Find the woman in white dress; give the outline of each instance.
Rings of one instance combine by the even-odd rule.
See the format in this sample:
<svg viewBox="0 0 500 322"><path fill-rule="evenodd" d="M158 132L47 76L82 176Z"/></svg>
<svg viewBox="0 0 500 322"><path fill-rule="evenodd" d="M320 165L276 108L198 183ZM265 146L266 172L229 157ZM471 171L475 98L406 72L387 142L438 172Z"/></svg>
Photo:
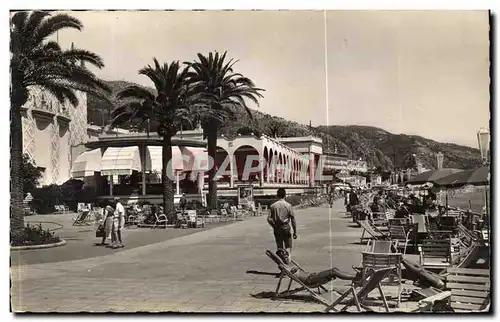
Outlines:
<svg viewBox="0 0 500 322"><path fill-rule="evenodd" d="M112 232L113 221L114 209L111 205L107 205L105 209L104 210L104 228L105 234L102 240L101 245L106 245L105 241L106 241L107 238L111 238L112 236L111 232Z"/></svg>

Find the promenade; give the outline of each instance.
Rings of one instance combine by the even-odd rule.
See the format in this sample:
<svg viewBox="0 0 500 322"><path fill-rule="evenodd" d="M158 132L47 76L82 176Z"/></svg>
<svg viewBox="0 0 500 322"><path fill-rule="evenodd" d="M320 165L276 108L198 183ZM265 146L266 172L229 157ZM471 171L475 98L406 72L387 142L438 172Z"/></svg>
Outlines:
<svg viewBox="0 0 500 322"><path fill-rule="evenodd" d="M277 273L278 269L265 254L266 249L276 251L272 232L266 221L265 215L199 231L189 229L189 234L176 232L181 230L156 230L150 234L163 234L165 240L118 251L104 250L94 251L96 256L75 254L70 256L64 248L77 252L95 248L91 243L93 232L89 232L80 240L68 241L68 245L57 249L36 250L37 256L16 254L12 257L18 259L11 268L11 299L13 312L135 312L139 311L162 312L311 312L324 310L324 306L308 300L272 300L267 295L276 288L277 279L270 275L248 274L249 270L267 273ZM299 239L295 241L293 256L306 270L313 272L336 266L342 270L352 273L352 266L361 263L361 252L366 247L358 244L361 229L353 227L350 219L344 218L342 200L337 200L331 210L326 205L297 211L297 218ZM341 291L347 289L348 282L335 280L330 286ZM125 232L125 240L138 232ZM323 294L331 302L337 295ZM407 308L404 302L401 309Z"/></svg>

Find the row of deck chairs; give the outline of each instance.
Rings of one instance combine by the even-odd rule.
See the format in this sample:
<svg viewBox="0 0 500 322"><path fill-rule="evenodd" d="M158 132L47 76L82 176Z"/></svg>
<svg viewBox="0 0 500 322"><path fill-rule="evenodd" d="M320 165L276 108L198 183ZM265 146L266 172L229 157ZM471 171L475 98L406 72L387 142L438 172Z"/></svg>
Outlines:
<svg viewBox="0 0 500 322"><path fill-rule="evenodd" d="M300 209L304 208L315 207L316 207L320 206L326 202L325 198L323 197L318 197L310 199L305 199L301 200L299 205L296 207Z"/></svg>
<svg viewBox="0 0 500 322"><path fill-rule="evenodd" d="M306 290L316 301L324 305L326 312L338 312L345 311L352 307L356 307L357 311L373 311L369 304L368 295L376 289L380 294L385 312L391 312L383 289L384 285L397 283L401 281L401 253L392 253L392 241L373 241L363 255L363 266L360 274L356 275L347 291L340 293L335 291L339 296L331 304L320 294L328 291L323 284L307 285L296 271L306 272L296 261L292 260L290 264L285 264L280 257L269 251L266 252L267 256L278 265L280 272L278 283L273 298L286 298L293 294ZM431 312L436 309L457 312L488 311L490 306L490 290L491 286L489 270L475 269L447 268L445 278L445 290L430 288L415 291L420 297L418 308L413 312ZM279 290L284 280L288 280L288 288L283 291ZM399 291L397 306L399 306L401 291ZM291 289L293 283L298 284L297 288Z"/></svg>

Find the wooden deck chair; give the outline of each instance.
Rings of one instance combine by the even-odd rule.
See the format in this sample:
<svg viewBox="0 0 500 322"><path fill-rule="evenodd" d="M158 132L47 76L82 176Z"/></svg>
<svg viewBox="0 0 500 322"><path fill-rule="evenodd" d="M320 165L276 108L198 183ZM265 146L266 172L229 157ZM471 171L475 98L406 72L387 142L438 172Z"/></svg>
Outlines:
<svg viewBox="0 0 500 322"><path fill-rule="evenodd" d="M413 312L431 311L437 302L441 302L445 300L450 308L456 313L475 312L488 312L490 307L490 297L491 287L490 274L489 270L481 269L446 268L446 291L441 291L434 289L427 289L431 295L424 299L419 301L419 309Z"/></svg>
<svg viewBox="0 0 500 322"><path fill-rule="evenodd" d="M384 254L391 253L395 250L397 249L397 241L385 240L369 240L367 245L366 252L376 253L380 253Z"/></svg>
<svg viewBox="0 0 500 322"><path fill-rule="evenodd" d="M379 282L382 285L398 286L396 307L399 307L401 301L402 285L402 253L392 253L392 244L389 240L388 244L382 244L383 242L377 241L379 250L390 250L386 252L362 252L362 276L363 278L368 274L366 273L374 270L387 268L391 269L384 280ZM373 245L377 247L377 244Z"/></svg>
<svg viewBox="0 0 500 322"><path fill-rule="evenodd" d="M447 268L446 273L447 271L446 282L446 289L451 291L450 304L451 308L456 312L485 312L489 311L490 303L490 292L491 288L490 271L485 269Z"/></svg>
<svg viewBox="0 0 500 322"><path fill-rule="evenodd" d="M274 262L279 266L280 272L278 283L274 294L274 298L278 298L286 296L289 296L302 291L308 291L312 297L325 306L329 306L328 301L318 294L322 291L329 292L323 285L306 285L298 276L294 274L299 270L303 272L305 271L292 260L292 265L288 265L283 262L280 257L267 249L266 255ZM289 283L287 289L281 292L280 291L281 284L284 278L289 278ZM293 281L301 286L292 290L290 289ZM314 288L318 288L318 293L313 290Z"/></svg>
<svg viewBox="0 0 500 322"><path fill-rule="evenodd" d="M389 235L389 239L395 242L398 248L399 249L403 248L403 254L406 254L406 250L409 243L409 237L411 233L411 230L406 231L405 226L388 225Z"/></svg>
<svg viewBox="0 0 500 322"><path fill-rule="evenodd" d="M419 246L420 260L420 265L427 269L443 269L449 267L451 267L459 262L459 256L457 256L459 252L459 238L450 238L443 239L424 239L421 246Z"/></svg>
<svg viewBox="0 0 500 322"><path fill-rule="evenodd" d="M367 275L363 279L358 291L356 291L356 283L353 283L348 290L327 307L326 312L334 311L335 312L341 312L345 311L351 306L355 305L358 311L361 312L362 308L368 311L374 311L362 302L376 287L381 295L386 312L390 312L389 307L380 283L383 279L384 280L393 268L383 268L381 269L373 270L367 273ZM343 300L351 294L352 298L341 310L334 308L343 301Z"/></svg>
<svg viewBox="0 0 500 322"><path fill-rule="evenodd" d="M372 225L372 223L368 220L359 220L358 223L363 229L363 230L362 234L360 238L360 242L362 243L367 240L373 239L377 240L382 239L384 239L388 236L379 230L379 229ZM365 232L368 235L370 236L365 236Z"/></svg>

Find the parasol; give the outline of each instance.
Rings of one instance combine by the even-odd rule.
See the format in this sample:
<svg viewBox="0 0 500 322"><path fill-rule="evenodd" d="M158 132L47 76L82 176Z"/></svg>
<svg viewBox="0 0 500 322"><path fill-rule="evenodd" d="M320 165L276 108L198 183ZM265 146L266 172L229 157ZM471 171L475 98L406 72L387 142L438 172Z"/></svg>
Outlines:
<svg viewBox="0 0 500 322"><path fill-rule="evenodd" d="M418 175L405 183L414 185L428 183L426 182L430 182L434 183L437 180L443 177L448 176L454 173L461 172L462 170L450 168L446 168L444 169L432 170L424 172Z"/></svg>
<svg viewBox="0 0 500 322"><path fill-rule="evenodd" d="M477 186L489 184L489 179L490 167L486 166L476 169L466 170L443 177L435 181L436 185L447 187L458 187L468 185L473 185Z"/></svg>

